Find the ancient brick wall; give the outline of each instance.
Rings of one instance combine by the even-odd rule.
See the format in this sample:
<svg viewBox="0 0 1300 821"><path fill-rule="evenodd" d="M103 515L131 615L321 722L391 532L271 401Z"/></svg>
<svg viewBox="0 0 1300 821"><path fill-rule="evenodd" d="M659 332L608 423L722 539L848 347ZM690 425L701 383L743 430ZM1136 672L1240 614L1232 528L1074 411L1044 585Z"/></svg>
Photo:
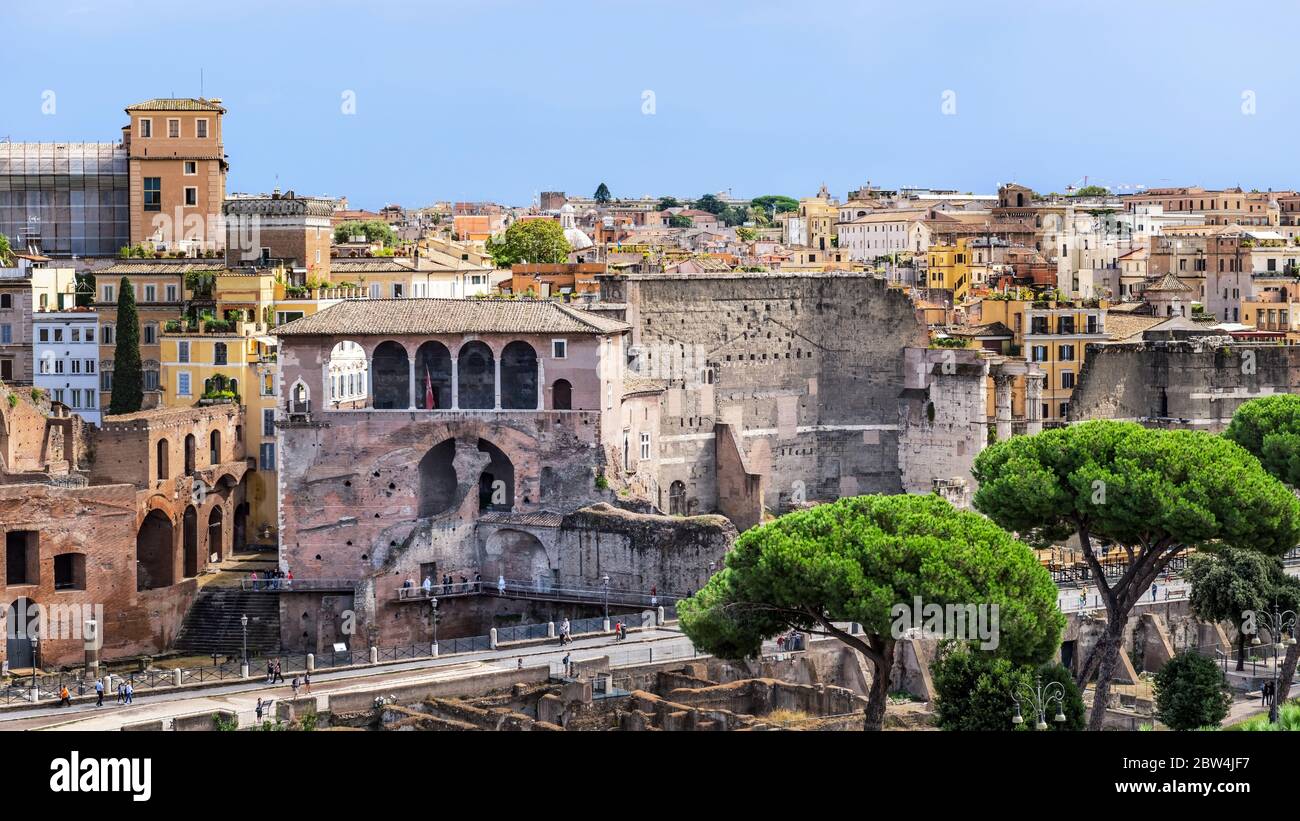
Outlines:
<svg viewBox="0 0 1300 821"><path fill-rule="evenodd" d="M735 425L753 470L767 474L764 504L781 512L795 499L829 499L868 492L899 492L897 397L903 387L902 348L927 344L927 335L906 295L872 275L843 273L786 275L768 273L673 276L646 275L604 279L602 298L624 304L645 376L671 381L662 401L659 486L668 489L675 480L684 483L689 513L719 510L714 423Z"/></svg>
<svg viewBox="0 0 1300 821"><path fill-rule="evenodd" d="M1194 341L1147 342L1090 346L1070 407L1070 421L1104 418L1146 422L1218 432L1226 427L1237 407L1248 400L1275 393L1300 393L1300 347L1228 342L1226 338L1208 338Z"/></svg>

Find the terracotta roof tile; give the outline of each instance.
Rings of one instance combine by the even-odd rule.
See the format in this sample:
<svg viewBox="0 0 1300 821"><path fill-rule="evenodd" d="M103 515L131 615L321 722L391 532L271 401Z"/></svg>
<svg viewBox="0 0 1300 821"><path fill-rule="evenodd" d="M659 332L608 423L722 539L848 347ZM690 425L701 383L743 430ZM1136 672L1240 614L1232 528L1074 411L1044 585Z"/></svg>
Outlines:
<svg viewBox="0 0 1300 821"><path fill-rule="evenodd" d="M547 300L401 298L346 300L317 313L278 327L275 331L276 336L305 336L500 333L527 334L606 334L623 332L631 327L625 323Z"/></svg>

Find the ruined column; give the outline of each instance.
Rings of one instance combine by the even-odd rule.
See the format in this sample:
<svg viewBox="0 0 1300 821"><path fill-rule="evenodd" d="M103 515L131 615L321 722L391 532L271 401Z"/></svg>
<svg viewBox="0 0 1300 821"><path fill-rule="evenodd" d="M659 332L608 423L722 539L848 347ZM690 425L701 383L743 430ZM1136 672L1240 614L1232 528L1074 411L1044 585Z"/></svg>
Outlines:
<svg viewBox="0 0 1300 821"><path fill-rule="evenodd" d="M1040 372L1026 374L1026 433L1030 435L1042 432L1042 395L1046 375Z"/></svg>
<svg viewBox="0 0 1300 821"><path fill-rule="evenodd" d="M993 375L995 386L995 411L996 437L997 441L1004 441L1010 438L1012 434L1012 400L1013 376L999 371Z"/></svg>

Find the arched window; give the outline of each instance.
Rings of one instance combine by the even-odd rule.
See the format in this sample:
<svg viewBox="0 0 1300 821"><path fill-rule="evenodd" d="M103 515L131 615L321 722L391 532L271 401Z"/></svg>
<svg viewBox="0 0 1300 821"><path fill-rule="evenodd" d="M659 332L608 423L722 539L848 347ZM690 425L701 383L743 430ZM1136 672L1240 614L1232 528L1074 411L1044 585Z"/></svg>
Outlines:
<svg viewBox="0 0 1300 821"><path fill-rule="evenodd" d="M374 394L374 407L378 409L401 409L410 407L410 380L409 358L404 347L394 341L385 341L376 348L372 358Z"/></svg>
<svg viewBox="0 0 1300 821"><path fill-rule="evenodd" d="M169 444L166 438L158 440L156 448L156 465L157 479L161 481L170 478L170 473L168 461L169 457Z"/></svg>
<svg viewBox="0 0 1300 821"><path fill-rule="evenodd" d="M522 341L513 341L504 348L501 359L501 407L509 409L536 409L538 396L537 383L537 356L531 345Z"/></svg>
<svg viewBox="0 0 1300 821"><path fill-rule="evenodd" d="M416 352L416 407L427 410L450 408L452 404L451 355L446 346L439 342L431 340L422 344Z"/></svg>
<svg viewBox="0 0 1300 821"><path fill-rule="evenodd" d="M495 407L495 366L493 353L487 345L479 341L472 341L462 346L458 354L458 393L459 407L463 409L490 409Z"/></svg>
<svg viewBox="0 0 1300 821"><path fill-rule="evenodd" d="M210 464L214 465L219 464L223 461L221 457L221 434L219 430L213 430L210 434Z"/></svg>
<svg viewBox="0 0 1300 821"><path fill-rule="evenodd" d="M572 388L570 382L564 379L558 379L553 383L552 390L552 406L554 410L572 410Z"/></svg>
<svg viewBox="0 0 1300 821"><path fill-rule="evenodd" d="M193 434L189 434L185 437L184 444L184 468L186 476L191 476L195 473L196 447L196 442Z"/></svg>

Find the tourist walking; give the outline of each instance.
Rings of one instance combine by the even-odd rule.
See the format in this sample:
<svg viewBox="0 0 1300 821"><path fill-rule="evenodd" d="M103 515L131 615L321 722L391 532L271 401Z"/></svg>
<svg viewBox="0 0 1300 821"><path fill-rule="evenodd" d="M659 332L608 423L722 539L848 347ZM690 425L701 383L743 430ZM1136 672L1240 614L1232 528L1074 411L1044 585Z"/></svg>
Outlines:
<svg viewBox="0 0 1300 821"><path fill-rule="evenodd" d="M300 685L299 677L294 676L291 682L291 686L293 693L294 697L297 698Z"/></svg>
<svg viewBox="0 0 1300 821"><path fill-rule="evenodd" d="M305 671L303 675L303 683L305 694L311 695L311 686L310 675L309 671Z"/></svg>
<svg viewBox="0 0 1300 821"><path fill-rule="evenodd" d="M259 582L257 573L254 570L250 575L251 589L256 592L259 588Z"/></svg>
<svg viewBox="0 0 1300 821"><path fill-rule="evenodd" d="M125 703L125 690L126 686L125 681L120 681L117 690L117 703L121 704Z"/></svg>
<svg viewBox="0 0 1300 821"><path fill-rule="evenodd" d="M95 687L97 699L96 706L103 706L104 686L102 680L97 679L96 682Z"/></svg>
<svg viewBox="0 0 1300 821"><path fill-rule="evenodd" d="M498 595L504 595L506 586L504 577L503 575L499 575L497 583Z"/></svg>
<svg viewBox="0 0 1300 821"><path fill-rule="evenodd" d="M70 693L66 685L63 685L60 690L60 701L59 706L71 706L70 697Z"/></svg>
<svg viewBox="0 0 1300 821"><path fill-rule="evenodd" d="M282 673L282 667L280 659L274 659L274 676L271 684L277 683L284 683L284 679Z"/></svg>
<svg viewBox="0 0 1300 821"><path fill-rule="evenodd" d="M259 697L256 705L255 712L256 720L260 723L262 719L264 710L264 701Z"/></svg>
<svg viewBox="0 0 1300 821"><path fill-rule="evenodd" d="M134 692L133 685L128 681L125 686L125 704L132 704Z"/></svg>

